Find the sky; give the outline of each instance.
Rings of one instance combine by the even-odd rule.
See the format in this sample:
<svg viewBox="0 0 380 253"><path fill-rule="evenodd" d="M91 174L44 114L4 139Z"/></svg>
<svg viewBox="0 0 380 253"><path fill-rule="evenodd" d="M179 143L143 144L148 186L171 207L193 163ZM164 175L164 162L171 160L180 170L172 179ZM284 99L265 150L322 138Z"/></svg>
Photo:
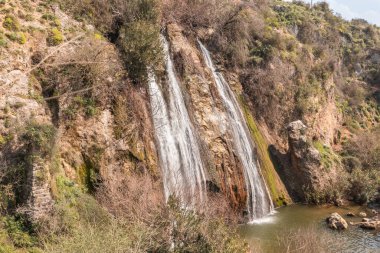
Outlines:
<svg viewBox="0 0 380 253"><path fill-rule="evenodd" d="M373 24L380 26L380 0L326 0L330 5L331 8L337 13L341 14L344 19L350 20L354 18L362 18ZM310 0L303 0L306 2L310 2ZM313 2L317 2L317 0L313 0Z"/></svg>

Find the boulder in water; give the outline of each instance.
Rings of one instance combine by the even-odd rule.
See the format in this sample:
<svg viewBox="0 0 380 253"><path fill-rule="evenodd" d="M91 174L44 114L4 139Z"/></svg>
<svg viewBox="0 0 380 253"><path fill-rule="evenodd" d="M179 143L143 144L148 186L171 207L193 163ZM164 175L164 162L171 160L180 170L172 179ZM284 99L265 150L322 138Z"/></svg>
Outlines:
<svg viewBox="0 0 380 253"><path fill-rule="evenodd" d="M348 217L355 217L355 214L351 212L350 212L345 215Z"/></svg>
<svg viewBox="0 0 380 253"><path fill-rule="evenodd" d="M360 212L359 215L359 217L363 218L367 217L367 214L364 212Z"/></svg>
<svg viewBox="0 0 380 253"><path fill-rule="evenodd" d="M332 213L326 220L326 221L331 229L338 230L343 230L348 228L348 225L346 221L337 213Z"/></svg>
<svg viewBox="0 0 380 253"><path fill-rule="evenodd" d="M364 222L360 223L360 227L364 229L375 230L375 229L379 229L380 227L380 221L371 221L367 222Z"/></svg>

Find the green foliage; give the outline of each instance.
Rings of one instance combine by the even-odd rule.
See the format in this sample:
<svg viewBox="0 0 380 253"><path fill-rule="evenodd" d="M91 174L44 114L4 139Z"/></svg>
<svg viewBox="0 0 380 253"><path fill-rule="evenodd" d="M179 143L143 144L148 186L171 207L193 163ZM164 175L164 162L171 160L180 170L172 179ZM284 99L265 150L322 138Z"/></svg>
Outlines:
<svg viewBox="0 0 380 253"><path fill-rule="evenodd" d="M271 56L272 54L274 49L273 48L270 44L263 42L262 42L259 40L255 40L253 43L253 45L250 53L252 58L252 60L255 64L259 64L263 62L264 60L268 60Z"/></svg>
<svg viewBox="0 0 380 253"><path fill-rule="evenodd" d="M378 189L380 185L380 170L370 170L354 169L351 174L349 180L349 190L348 194L355 202L361 204L365 204L374 200L378 194Z"/></svg>
<svg viewBox="0 0 380 253"><path fill-rule="evenodd" d="M331 150L331 148L323 144L323 143L319 141L315 141L314 140L313 145L319 152L320 153L322 166L326 169L330 169L335 165L336 165L340 164L340 160L338 156Z"/></svg>
<svg viewBox="0 0 380 253"><path fill-rule="evenodd" d="M130 23L121 29L118 41L119 48L121 49L126 66L128 70L128 75L134 80L144 82L147 80L147 67L150 67L154 69L162 63L162 50L160 40L160 28L155 24L144 20L143 20Z"/></svg>
<svg viewBox="0 0 380 253"><path fill-rule="evenodd" d="M91 161L86 161L86 163L82 165L78 168L78 174L80 182L86 189L89 193L94 193L99 180L98 175L98 171L96 167Z"/></svg>
<svg viewBox="0 0 380 253"><path fill-rule="evenodd" d="M369 132L358 132L358 136L344 143L344 150L341 155L344 156L344 163L345 167L350 174L348 192L349 197L359 204L363 204L375 200L378 193L380 182L380 144L378 141L380 137L380 128L376 128Z"/></svg>
<svg viewBox="0 0 380 253"><path fill-rule="evenodd" d="M0 32L0 47L6 47L8 43L7 42L6 38L3 33Z"/></svg>
<svg viewBox="0 0 380 253"><path fill-rule="evenodd" d="M20 26L19 22L16 17L15 17L11 15L6 15L3 23L3 27L10 31L16 32L20 30Z"/></svg>
<svg viewBox="0 0 380 253"><path fill-rule="evenodd" d="M85 115L88 119L94 116L98 113L96 102L93 98L88 98L80 96L75 96L71 104L65 109L64 108L63 112L67 119L74 120L78 114L81 110L84 110Z"/></svg>
<svg viewBox="0 0 380 253"><path fill-rule="evenodd" d="M67 252L122 252L126 251L139 252L240 252L246 252L248 249L247 245L238 238L231 230L227 228L223 221L216 219L208 220L192 211L182 209L176 200L171 200L168 206L158 213L154 214L152 220L148 223L135 217L130 220L126 220L122 218L113 218L97 215L99 207L94 201L94 205L85 207L79 213L85 213L90 216L77 223L77 227L70 233L56 238L57 243L51 242L46 242L45 247L48 252L58 252L62 253ZM82 199L81 203L88 203L89 199Z"/></svg>
<svg viewBox="0 0 380 253"><path fill-rule="evenodd" d="M35 245L36 243L36 238L30 235L31 231L29 226L21 217L17 218L11 217L7 217L3 219L4 226L14 246L19 247L31 247Z"/></svg>
<svg viewBox="0 0 380 253"><path fill-rule="evenodd" d="M38 151L39 154L43 156L48 156L50 153L55 141L56 130L53 125L40 124L32 121L27 124L23 133L22 138L28 146L32 151Z"/></svg>
<svg viewBox="0 0 380 253"><path fill-rule="evenodd" d="M311 204L321 205L326 204L335 204L342 199L346 198L346 193L349 186L349 179L344 173L334 182L328 182L323 189L315 190L310 187L306 186L302 189L305 197L305 202Z"/></svg>
<svg viewBox="0 0 380 253"><path fill-rule="evenodd" d="M7 143L6 138L4 138L1 134L0 137L0 147L6 144Z"/></svg>
<svg viewBox="0 0 380 253"><path fill-rule="evenodd" d="M58 28L54 27L49 33L49 37L47 39L48 44L52 46L56 46L62 43L64 39L64 38L61 32Z"/></svg>
<svg viewBox="0 0 380 253"><path fill-rule="evenodd" d="M12 33L7 33L6 36L7 36L9 40L16 42L18 42L20 44L25 44L27 40L26 37L26 35L22 32L14 32Z"/></svg>

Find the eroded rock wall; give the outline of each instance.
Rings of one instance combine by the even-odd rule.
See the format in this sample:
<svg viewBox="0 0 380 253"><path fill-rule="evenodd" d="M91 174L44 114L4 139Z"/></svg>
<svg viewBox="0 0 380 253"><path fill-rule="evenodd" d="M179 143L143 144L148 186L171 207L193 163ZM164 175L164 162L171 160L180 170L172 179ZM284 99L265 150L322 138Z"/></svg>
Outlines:
<svg viewBox="0 0 380 253"><path fill-rule="evenodd" d="M209 183L224 192L236 208L241 209L245 209L246 193L242 166L234 150L231 135L226 126L226 117L223 105L215 86L212 76L202 59L196 40L184 36L181 27L175 24L168 24L167 31L172 47L172 51L177 68L177 72L180 76L185 87L189 95L188 106L190 112L192 112L194 120L199 129L202 145L205 151L205 159L208 163L209 179ZM286 189L282 183L270 160L268 150L268 145L254 123L254 121L247 108L245 115L247 122L252 121L250 129L255 142L260 141L258 149L259 159L262 169L263 174L266 180L275 203L278 206L291 202L291 201ZM242 94L242 87L238 80L238 74L225 72L232 89L238 97ZM241 106L245 107L243 100Z"/></svg>

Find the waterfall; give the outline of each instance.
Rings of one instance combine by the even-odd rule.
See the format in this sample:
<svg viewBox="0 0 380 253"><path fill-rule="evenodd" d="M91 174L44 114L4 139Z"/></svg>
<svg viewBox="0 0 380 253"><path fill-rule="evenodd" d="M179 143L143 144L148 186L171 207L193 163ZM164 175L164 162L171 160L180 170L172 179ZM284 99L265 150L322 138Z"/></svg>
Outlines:
<svg viewBox="0 0 380 253"><path fill-rule="evenodd" d="M243 114L240 108L237 100L233 92L224 78L222 74L217 71L213 63L209 52L202 43L198 41L207 66L211 71L216 83L217 89L221 97L222 102L226 110L229 124L229 128L232 134L235 150L244 168L245 181L248 194L247 199L247 208L250 220L252 221L263 217L271 213L274 209L273 204L268 189L262 176L259 170L259 166L257 160L255 150L255 146L251 138L250 132L247 125Z"/></svg>
<svg viewBox="0 0 380 253"><path fill-rule="evenodd" d="M166 57L166 68L168 80L167 86L168 98L168 104L165 100L162 92L152 73L149 74L149 91L151 99L151 107L153 115L153 120L163 175L164 192L167 201L171 195L178 197L185 206L192 206L197 202L202 202L205 197L205 175L197 140L196 136L193 129L180 86L175 74L173 63L170 57L168 41L164 38L162 38L164 50Z"/></svg>

